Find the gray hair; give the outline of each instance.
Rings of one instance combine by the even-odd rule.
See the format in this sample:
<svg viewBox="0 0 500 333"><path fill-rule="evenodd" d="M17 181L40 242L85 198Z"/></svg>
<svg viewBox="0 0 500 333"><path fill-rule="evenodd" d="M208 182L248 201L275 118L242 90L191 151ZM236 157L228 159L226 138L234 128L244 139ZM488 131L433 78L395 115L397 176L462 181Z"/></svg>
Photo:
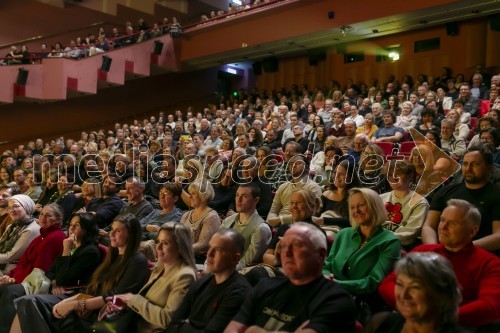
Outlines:
<svg viewBox="0 0 500 333"><path fill-rule="evenodd" d="M454 129L456 125L454 120L447 118L446 118L442 120L441 123L442 124L446 124L452 126Z"/></svg>
<svg viewBox="0 0 500 333"><path fill-rule="evenodd" d="M370 141L369 137L365 134L364 133L360 133L356 135L355 138L356 140L356 138L361 139L363 139L365 143L369 143Z"/></svg>
<svg viewBox="0 0 500 333"><path fill-rule="evenodd" d="M421 283L427 293L434 296L434 301L438 304L440 322L443 324L455 321L458 311L458 307L462 299L456 276L452 266L446 258L434 252L412 252L407 255L396 263L396 275L402 274Z"/></svg>
<svg viewBox="0 0 500 333"><path fill-rule="evenodd" d="M447 207L453 206L458 208L462 210L463 212L463 216L464 220L472 225L479 227L480 227L481 221L481 214L479 210L475 206L464 200L460 199L451 199L447 201Z"/></svg>

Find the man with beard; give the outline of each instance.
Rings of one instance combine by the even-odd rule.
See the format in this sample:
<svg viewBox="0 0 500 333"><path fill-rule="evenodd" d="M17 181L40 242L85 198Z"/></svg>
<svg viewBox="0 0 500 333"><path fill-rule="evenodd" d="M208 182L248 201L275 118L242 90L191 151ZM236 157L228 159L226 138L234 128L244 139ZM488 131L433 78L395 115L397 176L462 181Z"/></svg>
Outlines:
<svg viewBox="0 0 500 333"><path fill-rule="evenodd" d="M446 208L446 204L449 199L460 199L465 200L478 208L481 214L481 224L473 242L473 244L491 252L500 250L500 207L496 196L500 191L500 186L490 183L493 171L493 158L491 152L487 149L483 147L473 146L464 155L462 166L462 172L465 182L458 184L446 186L437 193L433 199L426 219L422 229L422 240L424 244L438 244L438 239L437 230L442 211Z"/></svg>
<svg viewBox="0 0 500 333"><path fill-rule="evenodd" d="M104 228L112 223L114 218L118 215L124 204L117 194L120 188L122 181L122 179L114 175L108 175L105 179L102 188L102 198L93 198L83 209L86 211L95 213L97 223L100 228Z"/></svg>

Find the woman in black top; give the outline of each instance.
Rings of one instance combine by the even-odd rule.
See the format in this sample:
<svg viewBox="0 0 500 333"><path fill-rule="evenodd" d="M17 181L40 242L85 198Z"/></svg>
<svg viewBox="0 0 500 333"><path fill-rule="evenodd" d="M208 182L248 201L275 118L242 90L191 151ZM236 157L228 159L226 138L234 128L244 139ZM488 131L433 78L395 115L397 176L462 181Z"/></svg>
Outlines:
<svg viewBox="0 0 500 333"><path fill-rule="evenodd" d="M138 251L141 240L141 226L136 217L130 214L116 216L113 222L110 234L110 245L105 259L94 273L86 290L87 295L94 296L82 301L80 294L70 297L53 295L52 297L26 296L16 300L18 317L23 332L48 332L52 331L63 332L88 332L92 323L97 319L98 310L104 306L106 297L129 292L137 293L148 279L149 273L147 258ZM84 319L76 314L75 311L90 312Z"/></svg>
<svg viewBox="0 0 500 333"><path fill-rule="evenodd" d="M321 197L322 204L321 217L314 217L312 218L315 223L321 225L336 225L340 227L350 227L348 208L348 190L359 185L354 174L355 167L353 161L345 160L339 163L339 164L331 175L328 186L328 190L324 191Z"/></svg>

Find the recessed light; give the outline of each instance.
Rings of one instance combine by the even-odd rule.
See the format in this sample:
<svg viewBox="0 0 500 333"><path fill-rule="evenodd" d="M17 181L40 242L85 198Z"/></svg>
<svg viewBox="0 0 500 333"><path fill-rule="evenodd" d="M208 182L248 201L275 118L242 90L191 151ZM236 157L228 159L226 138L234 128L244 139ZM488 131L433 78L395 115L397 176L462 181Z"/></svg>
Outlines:
<svg viewBox="0 0 500 333"><path fill-rule="evenodd" d="M422 24L426 24L429 22L426 20L420 20L419 23Z"/></svg>
<svg viewBox="0 0 500 333"><path fill-rule="evenodd" d="M373 29L372 31L373 33L377 33L380 31L377 29Z"/></svg>
<svg viewBox="0 0 500 333"><path fill-rule="evenodd" d="M479 13L479 10L472 10L471 13L475 14Z"/></svg>

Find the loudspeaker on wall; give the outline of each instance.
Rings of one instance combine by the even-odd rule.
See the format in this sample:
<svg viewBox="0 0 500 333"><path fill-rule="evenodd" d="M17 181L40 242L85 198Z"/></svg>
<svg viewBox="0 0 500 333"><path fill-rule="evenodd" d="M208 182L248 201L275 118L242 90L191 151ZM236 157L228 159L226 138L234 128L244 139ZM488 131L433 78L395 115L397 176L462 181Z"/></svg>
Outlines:
<svg viewBox="0 0 500 333"><path fill-rule="evenodd" d="M490 29L493 31L500 31L500 14L495 14L490 16Z"/></svg>
<svg viewBox="0 0 500 333"><path fill-rule="evenodd" d="M446 31L448 36L454 36L458 35L458 31L459 27L458 26L458 22L448 22L450 23L446 23Z"/></svg>
<svg viewBox="0 0 500 333"><path fill-rule="evenodd" d="M263 68L265 72L270 73L277 72L279 69L279 62L278 58L274 57L271 57L263 59L262 64L263 62Z"/></svg>
<svg viewBox="0 0 500 333"><path fill-rule="evenodd" d="M15 82L19 85L23 85L22 86L26 85L27 80L29 72L29 71L22 68L21 67L18 71L17 81Z"/></svg>
<svg viewBox="0 0 500 333"><path fill-rule="evenodd" d="M258 75L257 76L262 74L262 62L256 62L252 64L252 68L254 75Z"/></svg>
<svg viewBox="0 0 500 333"><path fill-rule="evenodd" d="M154 49L153 53L156 55L161 55L163 47L164 44L160 41L155 41L154 44Z"/></svg>
<svg viewBox="0 0 500 333"><path fill-rule="evenodd" d="M102 63L101 70L107 72L109 72L112 61L112 59L111 58L107 56L103 56L102 59Z"/></svg>

